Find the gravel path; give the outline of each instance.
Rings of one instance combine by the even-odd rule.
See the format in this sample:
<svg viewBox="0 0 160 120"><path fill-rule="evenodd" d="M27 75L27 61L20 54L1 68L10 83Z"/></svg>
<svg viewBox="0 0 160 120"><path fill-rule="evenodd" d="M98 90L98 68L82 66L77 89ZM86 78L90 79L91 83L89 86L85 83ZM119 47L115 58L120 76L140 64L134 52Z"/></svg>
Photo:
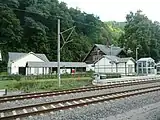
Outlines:
<svg viewBox="0 0 160 120"><path fill-rule="evenodd" d="M160 82L156 83L153 83L141 85L130 86L124 87L115 88L109 89L99 90L87 92L80 93L76 93L64 95L45 97L40 98L36 99L30 99L26 100L14 101L7 103L0 103L0 109L15 107L27 105L37 104L39 103L50 102L59 100L63 100L72 98L76 98L88 96L102 94L110 93L112 92L126 90L138 88L150 86L160 85Z"/></svg>
<svg viewBox="0 0 160 120"><path fill-rule="evenodd" d="M42 116L36 116L29 118L25 118L23 119L32 120L158 120L158 119L160 116L160 91L155 91L157 92L153 92L141 95L129 97L130 98L125 98L117 100L105 102L93 105L89 105L85 107L77 108L70 110L66 110L54 112L53 114L46 114Z"/></svg>
<svg viewBox="0 0 160 120"><path fill-rule="evenodd" d="M152 104L144 106L144 107L137 109L129 110L131 111L127 112L113 116L109 116L109 117L102 119L105 120L156 120L160 119L160 102L159 102Z"/></svg>

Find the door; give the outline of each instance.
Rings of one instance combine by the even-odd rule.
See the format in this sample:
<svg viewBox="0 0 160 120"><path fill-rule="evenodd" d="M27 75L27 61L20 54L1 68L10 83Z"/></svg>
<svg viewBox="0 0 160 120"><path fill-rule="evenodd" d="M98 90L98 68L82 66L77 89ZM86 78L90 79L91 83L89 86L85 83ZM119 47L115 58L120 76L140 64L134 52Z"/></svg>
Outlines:
<svg viewBox="0 0 160 120"><path fill-rule="evenodd" d="M26 68L24 67L19 67L19 74L22 75L26 75Z"/></svg>
<svg viewBox="0 0 160 120"><path fill-rule="evenodd" d="M128 73L129 75L133 73L133 70L132 65L128 65Z"/></svg>

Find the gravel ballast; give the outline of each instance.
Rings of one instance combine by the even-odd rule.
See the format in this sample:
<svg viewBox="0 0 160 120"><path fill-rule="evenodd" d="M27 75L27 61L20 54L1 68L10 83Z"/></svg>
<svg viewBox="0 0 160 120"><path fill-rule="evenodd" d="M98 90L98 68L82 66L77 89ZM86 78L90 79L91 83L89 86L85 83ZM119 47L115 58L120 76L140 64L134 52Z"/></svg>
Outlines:
<svg viewBox="0 0 160 120"><path fill-rule="evenodd" d="M47 102L52 102L56 101L69 99L74 98L84 97L89 96L95 95L102 94L112 93L117 91L121 91L133 89L145 87L151 86L160 85L160 82L156 82L158 83L152 83L148 84L138 85L130 86L122 87L107 89L92 91L77 93L68 94L64 95L55 96L45 97L34 99L19 100L6 103L0 103L0 109L15 107L23 106L26 105L30 105L42 103Z"/></svg>
<svg viewBox="0 0 160 120"><path fill-rule="evenodd" d="M160 116L160 91L155 91L157 92L153 92L141 95L129 97L130 98L124 98L116 100L109 101L92 105L87 105L89 106L79 108L75 108L71 110L66 110L54 112L53 114L47 113L49 114L45 114L42 116L33 116L30 118L25 118L23 119L36 120L147 120L158 120L158 119Z"/></svg>

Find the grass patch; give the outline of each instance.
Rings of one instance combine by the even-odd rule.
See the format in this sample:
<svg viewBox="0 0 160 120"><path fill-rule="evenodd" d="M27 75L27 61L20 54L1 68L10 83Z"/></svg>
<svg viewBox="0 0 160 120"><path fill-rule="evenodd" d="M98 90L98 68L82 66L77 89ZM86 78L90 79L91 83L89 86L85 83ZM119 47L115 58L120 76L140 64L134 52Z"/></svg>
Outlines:
<svg viewBox="0 0 160 120"><path fill-rule="evenodd" d="M12 83L17 81L12 80L5 80L7 81L4 80L2 81L0 81L0 89L8 89L8 86L12 84Z"/></svg>
<svg viewBox="0 0 160 120"><path fill-rule="evenodd" d="M61 81L61 87L58 87L58 80L56 79L51 79L35 80L22 80L18 81L14 80L2 81L0 81L0 89L2 89L6 88L11 91L21 90L22 91L27 92L44 91L49 91L60 90L76 88L87 86L91 86L92 85L91 83L92 81L90 77L82 77L80 78L63 78Z"/></svg>

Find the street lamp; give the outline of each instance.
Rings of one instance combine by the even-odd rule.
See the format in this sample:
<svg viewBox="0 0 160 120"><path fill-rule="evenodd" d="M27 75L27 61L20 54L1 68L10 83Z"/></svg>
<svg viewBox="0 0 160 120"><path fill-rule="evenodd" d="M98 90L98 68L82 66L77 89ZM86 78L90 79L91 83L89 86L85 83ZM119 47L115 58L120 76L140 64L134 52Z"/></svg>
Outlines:
<svg viewBox="0 0 160 120"><path fill-rule="evenodd" d="M138 57L138 51L139 47L137 45L136 50L136 66L137 76L138 74L138 61L137 63Z"/></svg>
<svg viewBox="0 0 160 120"><path fill-rule="evenodd" d="M138 51L139 47L136 47L136 62L138 59Z"/></svg>

